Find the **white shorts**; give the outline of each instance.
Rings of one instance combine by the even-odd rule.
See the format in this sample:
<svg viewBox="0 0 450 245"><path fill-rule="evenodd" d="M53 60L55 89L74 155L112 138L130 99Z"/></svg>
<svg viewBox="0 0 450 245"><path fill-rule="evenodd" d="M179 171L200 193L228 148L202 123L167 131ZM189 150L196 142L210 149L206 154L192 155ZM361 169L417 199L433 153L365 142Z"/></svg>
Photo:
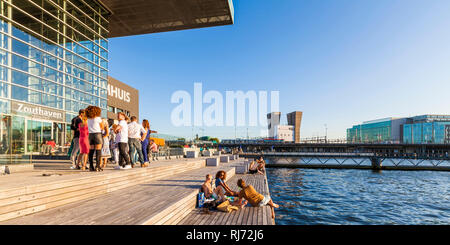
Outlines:
<svg viewBox="0 0 450 245"><path fill-rule="evenodd" d="M267 204L271 199L269 195L264 195L264 199L259 203L259 207L261 207L267 205Z"/></svg>

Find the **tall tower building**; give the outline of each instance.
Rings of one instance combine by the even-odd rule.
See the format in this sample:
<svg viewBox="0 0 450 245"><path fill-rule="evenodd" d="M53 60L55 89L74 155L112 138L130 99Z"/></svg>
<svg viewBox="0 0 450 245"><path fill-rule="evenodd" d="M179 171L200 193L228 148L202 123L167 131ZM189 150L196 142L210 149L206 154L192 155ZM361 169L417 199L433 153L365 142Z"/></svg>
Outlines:
<svg viewBox="0 0 450 245"><path fill-rule="evenodd" d="M267 113L268 125L268 131L269 129L268 137L271 138L276 138L276 129L279 124L280 126L281 116L281 112L273 112L268 114Z"/></svg>
<svg viewBox="0 0 450 245"><path fill-rule="evenodd" d="M302 112L300 111L296 111L287 114L288 125L290 125L294 126L294 142L296 143L300 143L300 132L302 117Z"/></svg>

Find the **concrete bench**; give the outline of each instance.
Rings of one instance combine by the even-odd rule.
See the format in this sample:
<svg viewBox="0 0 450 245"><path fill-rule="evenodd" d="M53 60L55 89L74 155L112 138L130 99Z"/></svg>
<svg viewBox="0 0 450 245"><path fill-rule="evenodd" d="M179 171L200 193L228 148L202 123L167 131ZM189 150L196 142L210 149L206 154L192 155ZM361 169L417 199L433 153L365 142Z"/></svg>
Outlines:
<svg viewBox="0 0 450 245"><path fill-rule="evenodd" d="M186 154L186 158L198 158L198 153L199 155L198 151L187 151Z"/></svg>
<svg viewBox="0 0 450 245"><path fill-rule="evenodd" d="M241 165L237 166L236 167L236 174L246 174L248 171L248 164L242 163Z"/></svg>
<svg viewBox="0 0 450 245"><path fill-rule="evenodd" d="M216 158L207 158L206 161L206 166L211 166L218 167L220 162L220 158L218 157L214 157Z"/></svg>
<svg viewBox="0 0 450 245"><path fill-rule="evenodd" d="M230 161L230 160L229 156L220 156L220 162L225 163L231 162Z"/></svg>

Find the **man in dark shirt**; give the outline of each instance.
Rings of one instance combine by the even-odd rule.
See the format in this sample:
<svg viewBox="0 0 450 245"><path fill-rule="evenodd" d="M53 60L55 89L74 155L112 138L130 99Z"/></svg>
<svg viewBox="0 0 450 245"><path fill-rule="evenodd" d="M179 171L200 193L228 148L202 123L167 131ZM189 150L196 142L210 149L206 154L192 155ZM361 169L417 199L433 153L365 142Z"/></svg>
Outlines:
<svg viewBox="0 0 450 245"><path fill-rule="evenodd" d="M79 112L79 115L72 119L71 124L71 130L75 131L74 132L73 141L73 146L71 155L72 167L70 168L74 169L77 168L76 164L80 149L79 144L80 131L79 130L79 125L82 121L81 117L80 116L84 114L84 110L82 108Z"/></svg>

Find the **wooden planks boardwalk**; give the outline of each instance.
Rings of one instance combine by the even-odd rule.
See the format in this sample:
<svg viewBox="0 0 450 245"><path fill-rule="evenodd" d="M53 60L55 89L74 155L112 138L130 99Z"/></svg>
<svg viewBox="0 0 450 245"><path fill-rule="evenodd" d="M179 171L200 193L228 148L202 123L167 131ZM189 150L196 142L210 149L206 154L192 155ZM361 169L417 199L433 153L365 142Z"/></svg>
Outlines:
<svg viewBox="0 0 450 245"><path fill-rule="evenodd" d="M113 170L114 165L108 165L104 172L94 172L75 170L70 169L71 164L70 161L40 161L39 163L35 163L34 171L11 174L12 175L3 175L0 179L0 192L14 188L22 188L26 186L45 184L49 184L57 181L74 180L85 177L99 176L104 175L109 175L112 173L117 174L121 171ZM152 162L147 169L165 167L176 164L194 162L202 160L204 158L200 158L196 159L187 159L163 160ZM140 167L130 170L133 171L139 171ZM50 177L43 177L43 174L50 174Z"/></svg>
<svg viewBox="0 0 450 245"><path fill-rule="evenodd" d="M176 224L187 215L195 208L196 196L198 190L204 179L206 174L214 174L219 170L223 170L227 171L228 175L233 176L235 168L230 166L223 166L219 167L205 167L180 173L148 182L139 184L125 188L88 200L76 202L37 213L22 217L5 221L0 224L8 224L17 225L21 224L32 225L53 225L57 224L64 225L124 225L147 224ZM89 186L80 185L80 188L89 188Z"/></svg>
<svg viewBox="0 0 450 245"><path fill-rule="evenodd" d="M208 214L206 214L200 209L196 209L178 223L178 225L274 225L275 223L274 219L272 219L271 210L270 206L258 207L252 207L248 205L243 209L229 213L217 211L212 211ZM245 180L247 184L253 185L256 190L257 191L264 195L269 194L269 190L266 175L252 175L248 174L244 175L239 174L230 179L227 183L233 190L238 190L237 184L237 180L241 178Z"/></svg>
<svg viewBox="0 0 450 245"><path fill-rule="evenodd" d="M205 167L204 159L189 160L183 159L152 164L150 168L121 171L106 171L102 173L91 173L65 174L44 179L38 172L14 176L26 184L21 186L3 179L6 185L1 187L4 191L0 193L0 217L5 216L0 225L8 224L13 225L134 225L171 225L175 224L198 225L271 225L275 223L271 216L270 206L258 208L248 207L232 213L213 212L209 215L204 215L195 210L196 196L206 174L214 174L220 170L225 170L229 178L227 181L233 189L238 190L236 183L238 178L243 178L258 191L263 194L269 194L266 175L240 175L235 177L235 167L241 165L240 160L222 164L218 167ZM62 170L66 172L63 165Z"/></svg>
<svg viewBox="0 0 450 245"><path fill-rule="evenodd" d="M94 198L109 193L136 185L171 176L187 171L205 167L205 160L200 159L196 160L181 160L155 164L147 168L137 168L123 171L113 170L101 172L79 172L76 174L65 174L49 177L44 177L40 174L34 172L8 176L1 176L6 179L1 178L4 185L0 186L0 221L7 220L61 206L71 203ZM6 183L4 181L11 181Z"/></svg>

